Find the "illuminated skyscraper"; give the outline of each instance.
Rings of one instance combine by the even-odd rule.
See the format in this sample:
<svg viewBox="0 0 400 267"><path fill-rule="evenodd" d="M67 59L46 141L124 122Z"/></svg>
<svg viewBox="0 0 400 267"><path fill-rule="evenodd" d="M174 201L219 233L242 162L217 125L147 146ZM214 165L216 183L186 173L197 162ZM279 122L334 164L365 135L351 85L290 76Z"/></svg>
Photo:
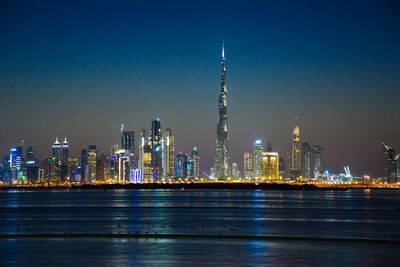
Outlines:
<svg viewBox="0 0 400 267"><path fill-rule="evenodd" d="M242 177L246 180L250 180L252 178L253 172L253 157L251 153L247 152L245 152L244 155L244 177Z"/></svg>
<svg viewBox="0 0 400 267"><path fill-rule="evenodd" d="M290 178L292 178L292 180L296 180L299 178L300 174L300 158L301 152L300 150L299 127L297 126L296 125L293 131L293 138L292 149L290 157Z"/></svg>
<svg viewBox="0 0 400 267"><path fill-rule="evenodd" d="M238 172L238 167L237 163L233 162L232 163L231 170L231 174L233 179L237 179L238 178L239 170Z"/></svg>
<svg viewBox="0 0 400 267"><path fill-rule="evenodd" d="M172 130L168 127L164 132L164 134L162 138L162 154L163 172L163 176L165 177L169 177L174 175L174 137L172 134Z"/></svg>
<svg viewBox="0 0 400 267"><path fill-rule="evenodd" d="M69 146L67 140L66 136L62 145L62 152L61 161L64 162L68 162L69 152Z"/></svg>
<svg viewBox="0 0 400 267"><path fill-rule="evenodd" d="M279 157L277 152L263 152L262 155L263 168L262 171L262 177L263 181L275 181L279 180Z"/></svg>
<svg viewBox="0 0 400 267"><path fill-rule="evenodd" d="M29 162L31 162L36 161L35 154L35 150L33 146L28 146L27 149L26 161Z"/></svg>
<svg viewBox="0 0 400 267"><path fill-rule="evenodd" d="M188 176L188 162L189 158L188 154L184 153L182 159L183 159L182 168L182 176L183 178L187 178ZM189 167L191 168L190 164Z"/></svg>
<svg viewBox="0 0 400 267"><path fill-rule="evenodd" d="M134 146L135 142L134 135L134 131L122 131L121 136L121 148L125 151L125 155L129 158L130 169L134 167Z"/></svg>
<svg viewBox="0 0 400 267"><path fill-rule="evenodd" d="M52 146L52 155L55 159L57 163L57 165L60 165L61 163L62 151L62 147L60 143L59 144L58 136Z"/></svg>
<svg viewBox="0 0 400 267"><path fill-rule="evenodd" d="M314 178L318 178L320 175L322 171L321 160L321 156L323 149L322 147L318 146L314 146L313 149L313 166Z"/></svg>
<svg viewBox="0 0 400 267"><path fill-rule="evenodd" d="M143 171L144 179L149 182L153 182L153 176L151 163L152 161L152 152L150 142L147 142L144 147L143 166Z"/></svg>
<svg viewBox="0 0 400 267"><path fill-rule="evenodd" d="M69 146L67 140L66 136L62 145L61 152L61 163L59 167L59 175L60 177L63 182L67 180L69 175L69 164L68 160L69 156Z"/></svg>
<svg viewBox="0 0 400 267"><path fill-rule="evenodd" d="M219 119L217 126L216 156L215 159L215 177L221 180L225 180L229 175L229 168L228 139L228 129L227 122L228 118L227 107L227 98L226 79L226 75L224 51L224 45L222 48L222 64L221 85L221 89L219 97L218 109Z"/></svg>
<svg viewBox="0 0 400 267"><path fill-rule="evenodd" d="M383 175L384 180L388 183L396 183L398 180L398 173L399 169L398 165L399 165L400 154L396 154L396 153L393 147L389 146L384 143L382 143L383 148L384 164L384 177Z"/></svg>
<svg viewBox="0 0 400 267"><path fill-rule="evenodd" d="M303 143L302 146L301 169L302 169L301 174L303 177L304 178L313 178L314 174L313 165L313 150L310 145L309 143Z"/></svg>
<svg viewBox="0 0 400 267"><path fill-rule="evenodd" d="M144 177L144 171L143 173L144 167L143 161L144 155L144 149L145 145L147 142L147 132L146 130L142 130L140 133L139 146L139 150L138 165L138 169L141 170L142 180Z"/></svg>
<svg viewBox="0 0 400 267"><path fill-rule="evenodd" d="M255 141L253 145L253 174L254 178L258 178L262 177L263 171L263 158L262 154L264 151L264 144L262 140L259 139Z"/></svg>
<svg viewBox="0 0 400 267"><path fill-rule="evenodd" d="M139 152L138 169L140 170L141 180L145 179L148 182L152 181L153 177L152 176L152 171L151 162L152 158L151 141L149 141L149 137L147 136L147 132L146 130L142 130L140 134L139 147Z"/></svg>
<svg viewBox="0 0 400 267"><path fill-rule="evenodd" d="M183 172L184 158L184 154L181 152L179 152L176 157L175 171L175 175L178 177L184 178Z"/></svg>
<svg viewBox="0 0 400 267"><path fill-rule="evenodd" d="M88 158L88 166L87 164L88 170L88 177L87 177L89 181L95 181L96 179L96 170L97 154L97 150L95 145L89 145L88 155L87 160Z"/></svg>
<svg viewBox="0 0 400 267"><path fill-rule="evenodd" d="M3 182L6 184L11 184L11 177L10 160L10 155L6 155L3 159Z"/></svg>
<svg viewBox="0 0 400 267"><path fill-rule="evenodd" d="M118 157L119 166L118 168L119 172L118 177L118 182L122 183L129 182L129 177L130 173L129 168L129 158L122 154Z"/></svg>
<svg viewBox="0 0 400 267"><path fill-rule="evenodd" d="M186 177L190 178L192 181L194 178L194 166L193 161L192 154L185 154L186 156L186 173L187 173ZM184 158L185 160L185 157Z"/></svg>
<svg viewBox="0 0 400 267"><path fill-rule="evenodd" d="M89 181L88 180L87 176L88 168L87 170L88 160L88 152L86 148L87 147L83 147L81 151L81 169L80 167L81 182Z"/></svg>
<svg viewBox="0 0 400 267"><path fill-rule="evenodd" d="M43 180L42 178L41 182L50 182L54 179L55 175L55 170L54 166L55 162L54 158L45 158L43 162L42 161L43 176Z"/></svg>
<svg viewBox="0 0 400 267"><path fill-rule="evenodd" d="M193 163L193 178L195 179L200 177L199 162L200 156L199 158L199 153L197 147L194 147L191 153L190 157Z"/></svg>
<svg viewBox="0 0 400 267"><path fill-rule="evenodd" d="M102 182L106 181L105 180L105 158L103 153L102 155L98 156L96 160L96 180Z"/></svg>
<svg viewBox="0 0 400 267"><path fill-rule="evenodd" d="M285 162L283 157L280 157L279 160L279 178L283 180L285 178L286 174Z"/></svg>
<svg viewBox="0 0 400 267"><path fill-rule="evenodd" d="M69 170L70 182L73 183L79 183L80 181L80 172L79 168L78 159L76 158L69 158L68 160Z"/></svg>
<svg viewBox="0 0 400 267"><path fill-rule="evenodd" d="M23 175L22 168L23 163L22 152L22 146L19 146L11 148L10 152L9 161L10 177L9 182L10 184L17 183L23 183L24 173Z"/></svg>
<svg viewBox="0 0 400 267"><path fill-rule="evenodd" d="M27 147L26 162L26 175L28 183L36 183L38 180L38 163L36 158L35 157L35 150L33 146L29 146Z"/></svg>
<svg viewBox="0 0 400 267"><path fill-rule="evenodd" d="M151 158L151 163L153 178L153 182L157 181L161 179L162 173L162 156L161 137L162 139L161 128L160 119L155 119L157 120L153 120L151 130L151 151L152 149Z"/></svg>

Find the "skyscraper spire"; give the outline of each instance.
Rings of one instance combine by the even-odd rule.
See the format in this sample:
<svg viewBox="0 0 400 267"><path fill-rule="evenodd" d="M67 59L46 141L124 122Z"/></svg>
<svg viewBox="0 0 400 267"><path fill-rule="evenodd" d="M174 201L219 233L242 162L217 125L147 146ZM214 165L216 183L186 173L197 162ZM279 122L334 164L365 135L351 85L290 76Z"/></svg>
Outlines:
<svg viewBox="0 0 400 267"><path fill-rule="evenodd" d="M222 53L222 60L225 60L224 51L224 42L223 40Z"/></svg>
<svg viewBox="0 0 400 267"><path fill-rule="evenodd" d="M216 156L215 159L215 177L221 180L225 180L229 175L229 166L228 159L229 161L228 148L228 144L227 111L227 97L226 80L226 76L224 48L224 43L222 49L222 60L221 65L222 69L220 87L221 85L221 91L220 91L218 107L219 119L217 126Z"/></svg>

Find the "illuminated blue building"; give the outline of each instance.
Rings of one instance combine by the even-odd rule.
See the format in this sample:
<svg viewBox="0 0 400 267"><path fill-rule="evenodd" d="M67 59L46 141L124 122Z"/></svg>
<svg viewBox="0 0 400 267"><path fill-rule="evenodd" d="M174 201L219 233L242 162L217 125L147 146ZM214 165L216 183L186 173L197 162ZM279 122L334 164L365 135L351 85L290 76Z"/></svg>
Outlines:
<svg viewBox="0 0 400 267"><path fill-rule="evenodd" d="M121 136L121 142L122 148L125 152L125 154L129 159L130 168L133 169L134 165L134 145L135 141L134 136L134 131L122 131Z"/></svg>
<svg viewBox="0 0 400 267"><path fill-rule="evenodd" d="M184 157L184 154L181 152L180 152L176 155L175 170L175 175L178 177L184 177L183 174Z"/></svg>
<svg viewBox="0 0 400 267"><path fill-rule="evenodd" d="M10 169L10 183L23 183L24 175L22 171L23 158L22 157L22 147L18 146L20 147L15 147L11 148L10 153L9 163Z"/></svg>
<svg viewBox="0 0 400 267"><path fill-rule="evenodd" d="M151 148L151 164L153 179L154 182L159 180L160 178L161 180L162 172L162 153L161 138L162 140L161 128L160 119L155 119L157 120L153 120L151 130L150 136Z"/></svg>

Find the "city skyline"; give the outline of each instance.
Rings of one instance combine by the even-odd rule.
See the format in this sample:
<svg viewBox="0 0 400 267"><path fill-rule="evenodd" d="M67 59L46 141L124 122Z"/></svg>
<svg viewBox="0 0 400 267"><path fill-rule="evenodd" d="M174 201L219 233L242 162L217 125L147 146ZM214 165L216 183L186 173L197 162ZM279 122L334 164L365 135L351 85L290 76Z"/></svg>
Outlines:
<svg viewBox="0 0 400 267"><path fill-rule="evenodd" d="M51 144L55 136L67 137L71 145L69 154L78 155L82 146L97 145L100 150L107 151L120 141L119 128L121 123L138 134L141 129L148 128L148 122L158 117L175 132L176 151L190 152L193 146L198 147L202 156L201 171L207 170L214 164L216 112L216 94L219 88L221 42L225 38L225 49L229 59L227 63L227 84L229 88L229 121L230 157L243 169L243 153L250 151L253 141L258 138L268 141L283 155L291 150L291 130L296 124L294 117L299 116L300 141L319 145L325 149L322 159L324 167L336 173L348 165L354 173L382 176L382 141L396 148L400 147L400 126L396 121L400 116L397 106L399 94L399 21L395 15L399 5L389 2L379 3L373 1L362 4L353 2L347 7L342 21L330 22L329 18L337 18L344 4L331 3L326 7L306 3L292 19L288 17L300 4L255 3L243 9L243 16L239 15L240 3L233 4L225 13L219 12L227 4L186 4L174 11L172 6L167 10L179 14L187 7L196 18L203 18L204 13L210 15L210 24L200 25L186 15L188 25L177 31L177 21L159 10L149 17L156 20L141 29L132 27L138 38L131 37L129 24L150 20L140 17L133 19L123 9L136 11L149 8L144 4L131 4L123 2L107 12L108 4L96 5L85 20L84 13L91 8L90 4L66 6L66 3L49 5L43 9L40 3L29 3L23 9L18 2L1 6L8 14L1 19L1 32L6 41L1 46L0 84L3 92L1 103L2 123L7 130L0 133L0 150L2 157L23 138L27 145L33 145L40 157L50 154ZM101 13L113 23L102 30L96 23ZM185 32L185 27L192 27L201 33L196 37ZM66 23L63 18L77 15L77 24ZM304 19L305 7L314 10L312 18ZM35 11L45 15L29 24ZM156 24L166 18L167 23L157 31ZM294 25L295 18L302 18L303 27ZM348 14L360 9L364 12L353 17ZM145 30L155 30L159 35L149 35ZM209 5L213 5L213 12L207 13ZM145 93L152 89L152 99ZM304 41L300 40L303 35L310 38ZM315 14L326 14L325 19ZM362 30L365 23L369 31ZM221 25L214 30L212 25ZM334 10L327 13L328 7ZM322 24L313 26L316 21Z"/></svg>

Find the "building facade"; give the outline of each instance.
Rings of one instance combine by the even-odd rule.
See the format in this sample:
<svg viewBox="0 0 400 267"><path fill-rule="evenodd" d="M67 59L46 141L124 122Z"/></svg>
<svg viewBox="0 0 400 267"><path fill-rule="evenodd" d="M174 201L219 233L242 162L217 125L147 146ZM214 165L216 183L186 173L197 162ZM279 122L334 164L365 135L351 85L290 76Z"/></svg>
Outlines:
<svg viewBox="0 0 400 267"><path fill-rule="evenodd" d="M385 182L390 183L397 183L400 179L398 179L400 175L398 172L399 172L399 163L400 155L395 152L394 148L384 143L382 143L383 150L384 168L384 173L383 178Z"/></svg>
<svg viewBox="0 0 400 267"><path fill-rule="evenodd" d="M263 173L263 157L262 153L264 152L264 142L261 140L259 139L255 141L253 145L253 178L258 179L259 179L262 177Z"/></svg>
<svg viewBox="0 0 400 267"><path fill-rule="evenodd" d="M167 128L164 132L162 139L162 152L163 172L163 177L169 177L174 176L174 159L175 161L174 154L174 149L175 151L174 144L174 137L170 128Z"/></svg>
<svg viewBox="0 0 400 267"><path fill-rule="evenodd" d="M160 119L156 119L154 120L153 120L150 134L151 148L151 165L153 178L153 182L160 181L163 172L162 167L162 149L161 142L162 136Z"/></svg>
<svg viewBox="0 0 400 267"><path fill-rule="evenodd" d="M310 144L308 143L303 143L302 146L301 166L301 176L304 178L310 178L314 177L313 163L313 150Z"/></svg>
<svg viewBox="0 0 400 267"><path fill-rule="evenodd" d="M263 152L262 155L262 167L263 165L262 172L262 180L265 181L269 182L278 181L279 179L279 156L277 152Z"/></svg>
<svg viewBox="0 0 400 267"><path fill-rule="evenodd" d="M229 168L228 137L228 126L227 99L226 76L225 62L224 49L224 45L222 48L222 71L220 85L220 92L218 106L218 110L219 120L217 126L216 156L215 159L215 177L220 180L225 180L229 175Z"/></svg>
<svg viewBox="0 0 400 267"><path fill-rule="evenodd" d="M253 158L252 153L246 152L244 154L244 176L243 178L247 181L251 180L253 175Z"/></svg>
<svg viewBox="0 0 400 267"><path fill-rule="evenodd" d="M301 174L301 164L300 160L301 155L300 144L300 134L299 127L295 126L293 130L292 141L292 148L290 156L290 178L293 180L297 180L300 178Z"/></svg>
<svg viewBox="0 0 400 267"><path fill-rule="evenodd" d="M97 149L95 145L89 145L87 160L88 160L87 169L88 167L87 175L88 181L96 181L96 172L97 154Z"/></svg>

